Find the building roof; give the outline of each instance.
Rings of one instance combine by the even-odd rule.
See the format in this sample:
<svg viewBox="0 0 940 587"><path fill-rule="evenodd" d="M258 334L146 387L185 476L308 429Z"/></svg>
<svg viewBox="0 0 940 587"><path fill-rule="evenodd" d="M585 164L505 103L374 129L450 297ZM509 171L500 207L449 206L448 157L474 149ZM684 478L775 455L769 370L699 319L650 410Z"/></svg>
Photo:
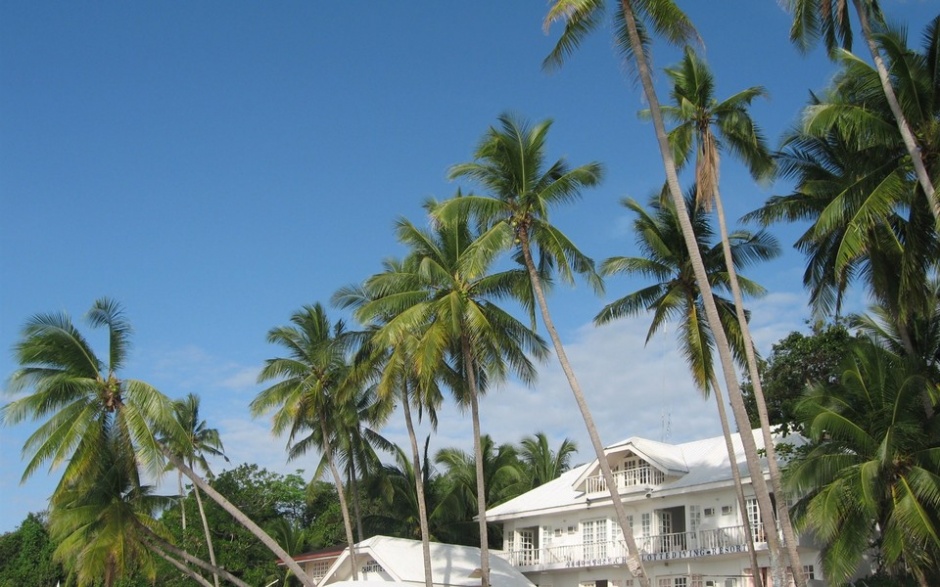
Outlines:
<svg viewBox="0 0 940 587"><path fill-rule="evenodd" d="M679 444L668 444L637 437L632 437L607 447L604 452L609 455L631 451L668 475L666 482L656 487L657 495L684 492L694 487L702 488L709 485L731 485L733 478L728 453L723 435ZM596 459L591 462L571 470L554 480L487 511L487 520L496 521L517 517L521 514L547 513L583 508L597 500L597 495L592 499L581 489L585 478L599 473L598 463ZM732 437L736 458L743 480L749 479L742 442L739 434L735 433ZM752 431L758 450L764 447L762 435L759 429ZM797 444L803 443L801 438L788 437L785 441ZM762 458L762 463L766 471L766 461Z"/></svg>
<svg viewBox="0 0 940 587"><path fill-rule="evenodd" d="M384 536L375 536L355 545L357 562L365 557L371 557L392 580L388 582L424 587L424 563L422 543L418 541ZM443 587L456 586L462 587L479 586L480 548L431 542L430 547L432 574L435 586ZM490 583L504 587L535 587L524 575L506 561L491 551L490 562ZM351 575L348 562L349 553L348 548L334 564L321 582L320 586L343 584L359 585L376 582L372 575L365 581L350 582Z"/></svg>

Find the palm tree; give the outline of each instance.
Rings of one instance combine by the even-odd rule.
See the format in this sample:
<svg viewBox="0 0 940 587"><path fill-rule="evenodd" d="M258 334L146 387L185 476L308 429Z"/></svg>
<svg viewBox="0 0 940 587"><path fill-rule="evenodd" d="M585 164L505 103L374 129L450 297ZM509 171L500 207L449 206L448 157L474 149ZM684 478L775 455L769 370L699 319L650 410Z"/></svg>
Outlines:
<svg viewBox="0 0 940 587"><path fill-rule="evenodd" d="M174 409L177 422L186 435L186 443L174 451L178 457L185 460L191 469L195 469L197 465L210 480L212 476L206 456L210 455L225 458L223 446L217 429L209 428L206 422L199 418L200 398L194 394L188 394L185 398L174 403ZM208 523L198 487L194 487L193 491L202 523L211 565L216 566L215 554ZM185 508L181 501L182 525L186 529ZM178 481L182 498L182 474L181 470L178 474ZM219 587L218 573L213 573L213 580L215 587ZM173 442L169 441L165 444L172 446Z"/></svg>
<svg viewBox="0 0 940 587"><path fill-rule="evenodd" d="M470 210L485 224L509 229L514 236L512 245L516 250L516 258L525 266L537 306L580 411L603 473L607 477L608 486L621 527L628 528L628 520L604 453L604 448L585 397L568 358L549 311L544 293L543 281L549 270L555 267L565 281L571 282L575 273L583 274L598 291L603 287L594 269L593 261L582 253L569 238L548 221L548 212L552 205L577 199L582 187L593 186L601 180L602 168L597 162L571 169L560 159L543 171L545 142L551 122L545 121L532 127L504 113L499 119L499 128L491 127L476 150L474 161L452 167L450 174L452 178L467 177L479 183L491 192L491 196L471 196L453 200L438 209L437 214L443 218ZM635 576L645 577L640 556L630 532L624 531L628 552L628 565ZM527 302L533 324L535 320L533 303ZM533 254L533 247L538 251L538 263Z"/></svg>
<svg viewBox="0 0 940 587"><path fill-rule="evenodd" d="M333 449L333 460L345 471L346 485L356 522L356 534L361 541L367 537L363 525L360 503L359 478L369 476L382 466L375 449L389 450L393 445L375 430L386 422L393 405L389 398L379 396L374 387L362 378L370 376L367 371L357 371L356 365L352 365L341 407L331 416L330 443ZM313 427L308 435L294 442L288 452L288 459L293 460L324 445L321 428ZM321 478L330 465L325 453L321 457L313 475L314 479ZM356 335L363 334L349 332Z"/></svg>
<svg viewBox="0 0 940 587"><path fill-rule="evenodd" d="M498 505L521 494L527 490L523 470L514 446L508 443L497 446L489 435L483 435L480 442L482 451L480 455L469 454L458 448L442 448L435 456L435 463L444 467L443 477L445 488L440 508L445 508L458 524L471 520L474 510L480 509L477 500L481 498L474 490L478 480L477 461L482 461L485 492L482 498L484 509Z"/></svg>
<svg viewBox="0 0 940 587"><path fill-rule="evenodd" d="M570 459L577 451L577 444L566 437L555 451L550 447L547 435L542 432L538 432L533 436L528 436L523 438L517 451L519 458L525 465L530 483L528 489L534 488L555 479L570 469Z"/></svg>
<svg viewBox="0 0 940 587"><path fill-rule="evenodd" d="M696 245L696 239L680 187L676 166L669 143L662 112L652 80L649 49L651 39L648 33L650 28L672 44L685 44L696 36L691 22L672 0L621 0L615 18L616 41L619 48L638 72L650 113L666 176L667 191L677 211L684 241L692 262L695 279L701 291L706 318L717 349L728 394L738 428L746 431L749 422L729 343L721 324L719 311L713 299L705 266ZM550 9L545 21L546 28L559 19L565 22L565 29L555 48L545 60L546 66L556 67L579 45L583 38L601 23L602 0L557 0ZM768 526L768 543L775 582L782 582L784 578L774 516L774 507L762 472L756 444L751 434L742 434L741 439L761 513ZM626 538L630 533L624 517L620 521ZM627 561L634 575L641 571L634 563ZM640 579L644 587L650 583L643 572ZM611 485L612 476L606 480ZM607 470L602 470L607 479Z"/></svg>
<svg viewBox="0 0 940 587"><path fill-rule="evenodd" d="M799 407L810 446L787 467L788 486L802 497L793 509L798 523L810 529L824 542L823 563L829 582L843 581L853 574L869 549L876 545L883 570L894 573L910 571L922 586L935 585L940 581L940 490L940 438L935 415L926 417L921 407L921 395L928 393L937 401L938 389L935 382L928 382L916 365L864 338L857 343L845 363L837 386L818 386L809 391Z"/></svg>
<svg viewBox="0 0 940 587"><path fill-rule="evenodd" d="M678 124L669 134L678 168L683 167L695 152L696 205L708 211L714 206L718 220L721 242L741 338L765 447L772 489L776 495L782 495L781 480L753 343L736 274L719 187L719 164L721 151L729 151L745 164L755 179L765 179L773 173L774 163L761 131L747 111L754 99L766 95L762 87L750 87L720 102L714 96L714 78L706 63L696 55L693 48L686 46L680 65L665 70L673 82L672 96L675 105L663 107L664 117ZM796 541L785 500L777 500L778 516L796 582L801 587L806 583L799 560Z"/></svg>
<svg viewBox="0 0 940 587"><path fill-rule="evenodd" d="M634 224L637 244L644 257L615 257L605 260L601 267L602 274L644 275L658 282L611 302L595 318L596 323L603 324L622 317L631 316L647 311L653 311L653 320L647 334L646 343L671 319L682 324L677 333L680 347L690 367L696 385L706 397L713 389L724 436L741 514L746 512L745 498L720 386L713 369L713 340L709 329L702 319L703 310L701 296L693 275L688 253L685 249L675 210L669 203L654 197L650 202L651 214L634 201L626 199L623 204L637 215ZM731 275L727 270L724 244L711 246L713 231L704 210L693 203L701 190L693 189L686 196L699 247L714 287L729 290ZM728 237L730 256L740 266L774 257L778 251L777 243L765 233L736 232ZM732 339L739 361L743 356L743 339L736 313L737 308L730 300L716 296L716 304L720 310L723 324ZM753 568L758 568L750 527L744 519L745 533ZM740 277L739 282L750 295L760 295L764 290L754 282Z"/></svg>
<svg viewBox="0 0 940 587"><path fill-rule="evenodd" d="M173 404L169 399L150 385L138 380L118 378L118 371L126 364L130 341L131 327L118 303L103 297L95 302L87 316L92 327L107 327L110 348L105 362L98 356L67 315L61 313L36 315L30 318L14 351L21 368L11 376L9 392L30 389L31 393L4 406L0 412L3 424L15 424L27 419L49 418L25 441L24 452L32 455L23 474L24 480L46 461L55 467L66 463L57 491L83 476L107 448L101 445L108 439L103 430L113 427L142 464L155 474L159 474L162 452L154 430L179 433L172 420Z"/></svg>
<svg viewBox="0 0 940 587"><path fill-rule="evenodd" d="M381 303L369 305L368 312L362 308L366 304L387 297L414 291L420 292L414 302L424 302L426 297L415 279L417 271L405 267L398 260L384 261L385 271L370 277L362 287L350 286L339 290L333 297L334 302L344 307L357 308L356 316L362 322L367 324L373 336L365 347L358 360L366 369L375 368L381 372L377 377L376 390L379 396L387 400L399 395L409 437L412 459L409 469L413 472L412 476L423 554L426 587L433 586L430 550L431 539L425 490L428 465L422 467L412 413L412 405L417 411L419 421L426 412L434 430L437 425L436 411L443 400L436 373L423 378L416 368L416 349L420 331L426 324L419 325L417 332L405 332L391 340L383 341L385 334L381 328L396 314L386 314L390 311L400 313L405 310L383 308ZM446 363L440 363L440 374L448 371ZM392 450L397 456L400 451Z"/></svg>
<svg viewBox="0 0 940 587"><path fill-rule="evenodd" d="M890 315L908 355L914 353L911 325L933 313L935 304L927 281L936 271L940 248L940 239L918 184L910 178L907 154L891 121L891 114L878 87L876 71L852 56L843 56L841 69L829 89L807 106L802 126L789 133L779 160L784 173L797 181L793 194L771 198L763 208L752 214L766 223L781 219L813 222L796 244L808 256L804 282L810 289L813 306L821 314L840 311L843 294L854 279L863 279L870 295ZM940 87L940 75L934 66L940 48L939 17L927 27L921 52L907 51L905 35L891 30L878 39L890 59L891 71L898 84L898 93L926 147L923 153L929 163L935 162L940 148L934 128L940 105L936 88Z"/></svg>
<svg viewBox="0 0 940 587"><path fill-rule="evenodd" d="M102 426L96 459L88 465L83 476L60 485L51 501L50 516L50 534L57 547L54 555L69 571L69 575L80 587L96 584L100 580L105 587L110 587L122 578L138 574L155 581L156 570L154 561L140 528L145 527L164 533L154 516L157 512L171 503L171 498L151 495L152 487L141 485L133 452L113 421Z"/></svg>
<svg viewBox="0 0 940 587"><path fill-rule="evenodd" d="M432 483L432 468L428 455L430 436L425 439L423 457L424 464L418 472L403 449L397 446L393 447L394 464L384 464L381 470L369 480L369 493L380 497L384 506L381 512L374 513L371 517L377 526L388 530L390 535L413 538L418 537L439 540L429 526L428 510L434 511L438 504Z"/></svg>
<svg viewBox="0 0 940 587"><path fill-rule="evenodd" d="M258 416L273 411L272 430L276 435L288 431L289 447L293 445L299 433L309 429L319 429L319 438L338 493L351 557L353 579L358 578L352 525L342 477L335 463L333 449L333 421L344 412L344 402L348 397L348 378L350 369L347 357L348 338L342 320L332 324L322 304L307 305L292 315L291 326L276 327L270 330L267 337L269 342L284 347L288 352L288 356L267 360L259 376L259 382L277 381L262 391L250 403L251 414Z"/></svg>
<svg viewBox="0 0 940 587"><path fill-rule="evenodd" d="M924 158L930 152L923 140L929 137L915 134L904 109L911 103L902 104L892 83L891 73L882 56L882 49L878 41L879 33L885 29L884 17L876 0L852 0L866 44L870 52L881 89L901 138L907 154L934 220L935 228L940 220L940 206L934 186L932 171L927 165L934 163ZM831 0L788 0L787 6L795 14L789 37L801 51L806 51L821 37L831 57L837 55L840 42L844 49L850 51L852 46L852 34L848 3L843 1L833 4Z"/></svg>
<svg viewBox="0 0 940 587"><path fill-rule="evenodd" d="M87 474L107 450L105 430L111 427L136 455L136 461L155 477L162 473L166 458L246 527L300 576L306 577L300 567L265 532L209 485L160 441L170 440L178 446L185 446L186 436L174 417L173 402L151 386L139 380L118 378L118 372L125 364L130 344L131 327L118 303L103 297L94 303L87 316L92 327L106 327L108 332L109 350L106 363L97 355L67 315L60 313L34 315L22 330L22 339L14 348L21 368L11 376L9 390L13 392L29 389L33 392L0 408L0 421L5 424L16 424L27 418L38 419L49 417L26 441L23 452L32 455L22 478L27 479L41 464L51 461L53 468L67 462L63 475L53 497Z"/></svg>
<svg viewBox="0 0 940 587"><path fill-rule="evenodd" d="M526 384L534 379L535 370L529 357L544 357L544 342L495 302L524 291L525 273L515 270L490 273L490 269L512 236L504 225L488 228L478 235L470 226L467 214L461 213L435 222L431 230L422 230L403 218L397 222L397 239L410 249L403 267L412 274L398 277L403 289L367 302L358 312L363 316L390 317L381 330L381 344L393 344L411 335L419 336L414 348L414 368L420 380L427 381L439 375L445 362L460 376L452 388L459 403L470 408L477 459L477 495L481 548L482 587L489 587L489 556L484 497L485 493L480 444L479 398L489 385L501 381L511 372ZM432 212L438 204L432 201L425 206Z"/></svg>

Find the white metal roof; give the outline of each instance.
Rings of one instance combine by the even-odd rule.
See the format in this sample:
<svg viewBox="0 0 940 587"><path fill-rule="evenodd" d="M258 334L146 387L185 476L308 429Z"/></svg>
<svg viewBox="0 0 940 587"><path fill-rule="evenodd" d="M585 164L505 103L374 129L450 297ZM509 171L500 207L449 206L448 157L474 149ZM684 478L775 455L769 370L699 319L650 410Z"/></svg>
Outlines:
<svg viewBox="0 0 940 587"><path fill-rule="evenodd" d="M671 478L656 489L661 492L679 492L710 484L732 484L732 475L730 461L723 436L677 444L668 444L636 437L629 438L609 446L604 452L610 454L628 449L678 478ZM493 521L505 520L529 514L557 512L584 508L588 501L587 495L576 488L583 479L598 472L597 459L572 470L554 480L487 511L487 519ZM732 437L736 457L743 479L749 479L740 434L734 433ZM758 428L752 432L758 449L762 449L765 443ZM799 444L803 440L797 437L788 437L785 441Z"/></svg>
<svg viewBox="0 0 940 587"><path fill-rule="evenodd" d="M424 587L424 561L421 541L381 536L375 536L355 545L357 562L371 556L392 579L384 584L395 583L418 587ZM430 547L432 574L435 586L444 587L456 586L461 587L479 586L480 548L431 542ZM490 558L490 583L502 587L535 587L532 583L513 566L491 551ZM348 548L334 564L319 585L354 587L377 587L376 583L382 583L371 578L367 581L352 581L348 562L349 552Z"/></svg>

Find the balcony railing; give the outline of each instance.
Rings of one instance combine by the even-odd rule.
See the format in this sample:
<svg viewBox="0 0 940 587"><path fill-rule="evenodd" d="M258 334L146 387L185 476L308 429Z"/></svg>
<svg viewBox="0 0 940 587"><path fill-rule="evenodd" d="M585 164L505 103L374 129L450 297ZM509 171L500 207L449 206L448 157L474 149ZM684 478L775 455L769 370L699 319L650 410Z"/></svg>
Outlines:
<svg viewBox="0 0 940 587"><path fill-rule="evenodd" d="M622 471L617 471L613 473L616 486L618 490L622 490L630 488L643 488L657 486L661 485L665 481L665 476L663 472L651 467L640 468ZM599 493L608 491L607 484L603 476L598 475L587 478L587 493Z"/></svg>
<svg viewBox="0 0 940 587"><path fill-rule="evenodd" d="M641 556L648 560L706 557L746 551L744 526L733 526L716 529L663 534L651 536L635 536L635 541ZM627 554L624 541L606 541L601 542L518 549L504 552L510 563L518 567L551 569L569 567L590 567L623 564ZM765 542L763 526L751 527L755 542Z"/></svg>

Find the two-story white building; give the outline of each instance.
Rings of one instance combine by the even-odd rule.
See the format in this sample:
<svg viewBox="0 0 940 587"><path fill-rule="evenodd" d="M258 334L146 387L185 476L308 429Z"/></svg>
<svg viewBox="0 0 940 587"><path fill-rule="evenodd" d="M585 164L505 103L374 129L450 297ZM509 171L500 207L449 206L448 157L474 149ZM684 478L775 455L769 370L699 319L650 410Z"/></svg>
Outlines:
<svg viewBox="0 0 940 587"><path fill-rule="evenodd" d="M770 586L769 558L759 512L752 490L739 435L733 437L747 499L745 511L741 511L736 500L730 463L723 436L679 444L670 444L634 437L604 449L612 470L648 575L655 587L750 587L753 571L745 540L744 523L749 525L757 545L759 570L765 585ZM625 563L625 545L606 483L600 473L597 459L487 512L488 521L504 524L504 556L539 587L632 587L636 585ZM816 547L801 538L798 552L810 585L824 585ZM753 433L759 449L763 444L759 429Z"/></svg>

